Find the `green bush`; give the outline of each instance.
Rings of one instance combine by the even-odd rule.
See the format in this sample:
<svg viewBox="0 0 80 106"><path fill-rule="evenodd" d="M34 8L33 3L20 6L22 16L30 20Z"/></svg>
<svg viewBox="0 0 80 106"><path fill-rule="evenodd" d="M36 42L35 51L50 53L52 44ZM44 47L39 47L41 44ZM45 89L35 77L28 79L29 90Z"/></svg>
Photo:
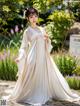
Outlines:
<svg viewBox="0 0 80 106"><path fill-rule="evenodd" d="M73 74L73 70L76 69L76 64L77 66L76 59L70 56L62 55L64 56L56 56L55 58L55 62L57 65L60 71L64 76L69 75L71 76Z"/></svg>
<svg viewBox="0 0 80 106"><path fill-rule="evenodd" d="M80 5L79 1L75 2L71 2L69 5L71 11L72 11L75 18L75 20L80 22Z"/></svg>
<svg viewBox="0 0 80 106"><path fill-rule="evenodd" d="M51 39L53 47L54 50L58 50L56 49L64 47L67 35L68 32L70 28L73 24L74 20L73 22L73 16L72 16L68 13L67 13L64 11L56 11L52 13L53 14L49 16L48 19L50 19L50 22L47 23L47 27L45 28L47 28L50 33L51 31Z"/></svg>
<svg viewBox="0 0 80 106"><path fill-rule="evenodd" d="M21 43L22 36L22 32L17 32L12 35L6 36L1 35L3 36L0 36L0 50L8 48L12 48L13 47L18 49Z"/></svg>
<svg viewBox="0 0 80 106"><path fill-rule="evenodd" d="M17 65L16 64L11 58L7 57L6 59L0 61L0 79L5 80L16 80L17 77L16 76L18 69Z"/></svg>
<svg viewBox="0 0 80 106"><path fill-rule="evenodd" d="M80 76L79 78L77 77L66 77L66 79L70 87L71 88L76 90L80 90Z"/></svg>
<svg viewBox="0 0 80 106"><path fill-rule="evenodd" d="M77 66L75 70L74 69L73 74L78 75L76 76L80 76L80 66Z"/></svg>

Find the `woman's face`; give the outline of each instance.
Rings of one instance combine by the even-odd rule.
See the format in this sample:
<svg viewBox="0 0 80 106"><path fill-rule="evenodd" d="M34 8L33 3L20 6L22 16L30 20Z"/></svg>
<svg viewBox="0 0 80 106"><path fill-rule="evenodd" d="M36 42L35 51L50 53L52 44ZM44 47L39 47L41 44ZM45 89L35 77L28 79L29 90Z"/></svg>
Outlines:
<svg viewBox="0 0 80 106"><path fill-rule="evenodd" d="M37 23L38 21L38 15L36 14L31 14L28 18L28 19L30 23L31 25L32 23L32 25Z"/></svg>

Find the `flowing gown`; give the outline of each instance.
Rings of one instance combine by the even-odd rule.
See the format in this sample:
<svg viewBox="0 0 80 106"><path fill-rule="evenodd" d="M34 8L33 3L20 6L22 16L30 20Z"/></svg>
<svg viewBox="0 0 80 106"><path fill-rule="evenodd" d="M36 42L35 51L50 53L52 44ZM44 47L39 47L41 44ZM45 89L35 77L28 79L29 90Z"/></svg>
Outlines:
<svg viewBox="0 0 80 106"><path fill-rule="evenodd" d="M17 102L22 102L32 104L32 105L37 104L45 104L48 100L53 99L62 100L71 101L80 100L80 96L76 94L73 93L69 87L68 83L67 82L60 72L54 61L50 55L51 47L52 49L50 38L48 41L44 40L44 36L46 32L45 31L43 27L31 28L33 27L29 26L28 27L24 32L22 42L19 51L18 59L20 59L19 63L17 63L18 65L18 74L17 72L18 78L16 84L12 93L9 99L11 100L15 100Z"/></svg>

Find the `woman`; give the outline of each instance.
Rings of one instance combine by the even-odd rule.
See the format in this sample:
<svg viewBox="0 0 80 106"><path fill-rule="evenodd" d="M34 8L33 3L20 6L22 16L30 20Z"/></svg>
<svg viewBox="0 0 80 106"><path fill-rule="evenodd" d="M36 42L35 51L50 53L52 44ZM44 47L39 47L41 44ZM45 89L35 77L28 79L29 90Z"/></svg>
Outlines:
<svg viewBox="0 0 80 106"><path fill-rule="evenodd" d="M9 99L11 100L15 100L17 102L22 102L32 104L32 105L37 104L39 105L44 104L49 100L52 99L62 100L71 101L79 100L80 98L77 94L73 94L70 89L65 79L60 72L57 67L53 60L50 56L50 51L52 47L51 44L51 42L48 36L43 28L37 25L38 18L38 14L37 10L33 8L29 8L25 13L27 18L29 22L29 26L28 27L24 32L21 46L19 50L19 55L16 61L18 65L18 71L17 76L18 74L18 79L14 89Z"/></svg>

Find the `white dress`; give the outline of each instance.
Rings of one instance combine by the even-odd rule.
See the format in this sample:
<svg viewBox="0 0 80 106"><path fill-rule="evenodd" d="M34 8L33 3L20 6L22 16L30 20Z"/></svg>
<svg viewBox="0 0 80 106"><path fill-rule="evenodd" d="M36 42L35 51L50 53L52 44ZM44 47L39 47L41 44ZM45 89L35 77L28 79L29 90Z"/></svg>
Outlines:
<svg viewBox="0 0 80 106"><path fill-rule="evenodd" d="M18 64L18 71L17 76L18 74L18 79L16 83L15 87L9 99L11 100L15 100L17 102L22 102L32 104L32 105L37 104L46 104L44 103L51 99L64 100L71 101L80 100L80 96L71 92L71 90L68 85L67 82L60 72L55 63L50 55L51 47L52 49L50 38L48 42L45 40L44 39L45 31L43 27L33 28L30 26L28 26L28 27L24 32L21 46L19 50L19 54L18 59L19 57L20 61Z"/></svg>

